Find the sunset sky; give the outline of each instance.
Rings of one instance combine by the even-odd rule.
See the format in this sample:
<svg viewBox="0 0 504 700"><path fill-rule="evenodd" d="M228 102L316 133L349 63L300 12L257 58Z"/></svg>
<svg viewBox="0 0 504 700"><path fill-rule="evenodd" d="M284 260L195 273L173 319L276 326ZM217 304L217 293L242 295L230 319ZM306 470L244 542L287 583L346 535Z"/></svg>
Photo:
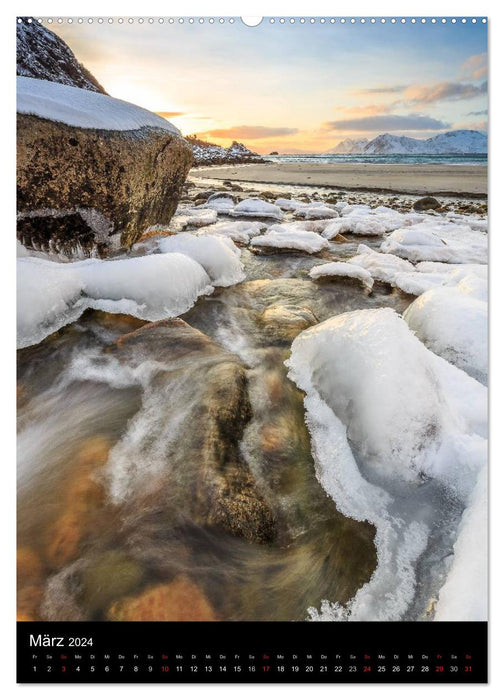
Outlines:
<svg viewBox="0 0 504 700"><path fill-rule="evenodd" d="M111 95L140 105L169 118L185 135L197 133L201 138L227 146L235 139L262 153L324 152L345 138L371 138L385 132L424 138L449 129L467 128L482 130L487 129L487 88L486 25L481 23L431 24L359 24L281 23L265 20L257 27L247 27L240 21L210 24L168 23L112 23L44 24L61 36Z"/></svg>

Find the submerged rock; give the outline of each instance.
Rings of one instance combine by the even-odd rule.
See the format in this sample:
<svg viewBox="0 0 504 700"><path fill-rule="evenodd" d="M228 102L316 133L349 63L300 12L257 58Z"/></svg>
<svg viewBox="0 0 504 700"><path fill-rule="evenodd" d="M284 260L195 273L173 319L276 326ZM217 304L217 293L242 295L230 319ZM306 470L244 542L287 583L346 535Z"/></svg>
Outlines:
<svg viewBox="0 0 504 700"><path fill-rule="evenodd" d="M115 603L109 608L108 619L115 621L185 621L217 621L217 615L205 595L198 586L185 577L179 576L169 583L152 586L135 597L126 598Z"/></svg>
<svg viewBox="0 0 504 700"><path fill-rule="evenodd" d="M81 573L82 593L81 599L85 607L91 614L95 611L105 608L113 601L131 592L141 583L144 574L140 565L133 559L119 551L110 550L104 553L92 561Z"/></svg>
<svg viewBox="0 0 504 700"><path fill-rule="evenodd" d="M162 507L165 521L172 514L180 519L185 512L187 520L224 529L236 536L259 542L271 541L275 532L275 519L272 511L255 480L240 450L240 444L245 428L251 417L246 370L235 356L225 351L206 335L178 318L145 325L138 330L121 337L109 350L123 363L133 366L154 360L160 369L152 376L148 391L148 405L156 406L156 425L149 425L149 442L157 463L145 464L145 470L154 469L156 475L149 479L141 478L138 463L119 450L111 462L109 473L113 497L120 501L132 497L147 514ZM170 428L172 422L176 429L176 442ZM143 426L141 412L137 420Z"/></svg>
<svg viewBox="0 0 504 700"><path fill-rule="evenodd" d="M62 511L47 533L45 554L47 562L54 568L59 568L76 559L79 553L81 543L93 526L93 519L97 509L101 506L103 499L103 488L95 477L96 470L103 466L107 460L110 447L108 441L100 437L95 437L86 441L75 457L75 468L71 480L62 494L63 504Z"/></svg>
<svg viewBox="0 0 504 700"><path fill-rule="evenodd" d="M31 621L39 619L39 610L42 598L43 592L44 567L41 559L37 552L31 547L22 546L17 551L17 621Z"/></svg>
<svg viewBox="0 0 504 700"><path fill-rule="evenodd" d="M277 304L268 307L258 316L258 321L270 339L280 341L291 341L302 331L318 322L316 317L309 308L292 305Z"/></svg>

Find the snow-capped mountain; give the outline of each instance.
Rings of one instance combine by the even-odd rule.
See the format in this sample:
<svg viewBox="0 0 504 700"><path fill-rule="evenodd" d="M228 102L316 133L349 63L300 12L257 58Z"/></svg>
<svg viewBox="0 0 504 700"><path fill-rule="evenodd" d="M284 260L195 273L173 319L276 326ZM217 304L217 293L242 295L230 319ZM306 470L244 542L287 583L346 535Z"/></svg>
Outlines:
<svg viewBox="0 0 504 700"><path fill-rule="evenodd" d="M378 136L369 142L365 139L359 140L346 139L326 153L352 153L373 155L390 154L423 154L427 155L442 154L487 154L487 135L481 132L472 130L456 130L436 135L425 140L402 136L398 136L386 133ZM360 150L358 144L364 142Z"/></svg>
<svg viewBox="0 0 504 700"><path fill-rule="evenodd" d="M340 142L333 148L327 151L326 150L326 154L358 154L362 153L364 148L369 142L368 138L357 139L353 139L347 138Z"/></svg>
<svg viewBox="0 0 504 700"><path fill-rule="evenodd" d="M486 154L488 150L488 140L487 135L481 132L472 130L456 130L432 137L425 142L429 147L429 153L457 153L461 154L472 153L482 153Z"/></svg>
<svg viewBox="0 0 504 700"><path fill-rule="evenodd" d="M82 88L96 92L105 93L104 89L89 71L81 64L77 60L70 48L54 33L38 23L35 18L20 18L23 20L17 24L17 75L49 81Z"/></svg>

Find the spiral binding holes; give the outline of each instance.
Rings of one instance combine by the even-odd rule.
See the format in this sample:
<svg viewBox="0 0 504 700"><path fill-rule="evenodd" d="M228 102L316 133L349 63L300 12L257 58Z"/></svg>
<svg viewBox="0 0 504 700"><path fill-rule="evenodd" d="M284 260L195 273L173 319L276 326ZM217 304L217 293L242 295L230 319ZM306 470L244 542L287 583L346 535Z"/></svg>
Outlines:
<svg viewBox="0 0 504 700"><path fill-rule="evenodd" d="M478 23L487 24L488 20L486 17L475 18L457 17L448 18L444 17L383 17L379 18L371 17L294 17L246 18L224 17L130 17L126 18L120 17L56 17L37 17L36 22L49 25L66 23L91 24L96 23L100 25L109 24L165 24L169 25L180 24L208 24L212 25L235 24L238 19L247 26L253 28L265 23L289 26L296 24L307 25L320 24L324 25L347 24L351 26L361 24L390 24L395 25L418 24L439 24L448 26L455 24L474 24ZM19 17L16 24L20 24L24 21L31 24L32 18L25 20ZM244 20L258 20L262 21L252 24Z"/></svg>

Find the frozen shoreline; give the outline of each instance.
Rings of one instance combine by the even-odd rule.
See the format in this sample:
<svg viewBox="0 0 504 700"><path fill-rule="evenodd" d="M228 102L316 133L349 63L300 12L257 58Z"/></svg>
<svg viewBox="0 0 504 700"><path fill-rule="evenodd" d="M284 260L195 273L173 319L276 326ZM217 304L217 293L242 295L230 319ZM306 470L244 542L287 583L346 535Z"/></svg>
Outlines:
<svg viewBox="0 0 504 700"><path fill-rule="evenodd" d="M275 163L269 162L260 164L198 167L191 170L191 175L199 178L271 184L322 187L360 191L418 195L453 196L468 198L487 199L487 167L478 165L464 165L450 166L434 164L373 164L351 163L325 164L297 163Z"/></svg>

